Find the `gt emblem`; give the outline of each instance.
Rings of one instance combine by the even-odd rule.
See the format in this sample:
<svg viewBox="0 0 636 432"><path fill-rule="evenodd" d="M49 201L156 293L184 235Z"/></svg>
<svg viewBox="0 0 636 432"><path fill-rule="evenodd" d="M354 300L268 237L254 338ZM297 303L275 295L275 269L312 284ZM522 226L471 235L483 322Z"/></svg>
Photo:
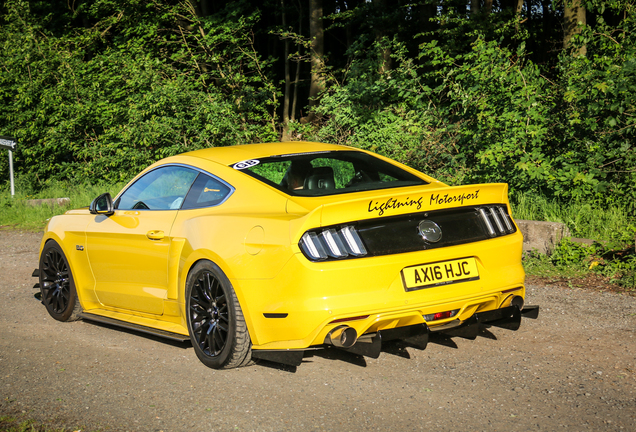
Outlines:
<svg viewBox="0 0 636 432"><path fill-rule="evenodd" d="M431 243L435 243L439 241L442 237L442 231L440 227L434 222L430 220L424 220L419 223L418 227L418 231L424 240Z"/></svg>
<svg viewBox="0 0 636 432"><path fill-rule="evenodd" d="M76 250L81 251L85 250L84 249L84 246L80 245L76 245Z"/></svg>

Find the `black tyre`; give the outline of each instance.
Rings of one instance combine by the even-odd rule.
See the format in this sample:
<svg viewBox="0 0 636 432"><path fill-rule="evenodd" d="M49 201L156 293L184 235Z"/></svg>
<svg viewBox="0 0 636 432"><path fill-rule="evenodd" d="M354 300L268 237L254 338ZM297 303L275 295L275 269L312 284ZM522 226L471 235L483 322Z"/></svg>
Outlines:
<svg viewBox="0 0 636 432"><path fill-rule="evenodd" d="M215 369L228 369L248 365L251 360L251 341L240 305L230 282L220 268L210 261L201 261L194 266L187 279L186 286L186 304L188 331L197 356L206 366Z"/></svg>
<svg viewBox="0 0 636 432"><path fill-rule="evenodd" d="M44 247L41 254L39 264L39 281L41 292L41 299L51 317L59 321L73 321L79 319L79 315L82 310L77 294L73 276L66 258L60 246L55 241L51 240Z"/></svg>

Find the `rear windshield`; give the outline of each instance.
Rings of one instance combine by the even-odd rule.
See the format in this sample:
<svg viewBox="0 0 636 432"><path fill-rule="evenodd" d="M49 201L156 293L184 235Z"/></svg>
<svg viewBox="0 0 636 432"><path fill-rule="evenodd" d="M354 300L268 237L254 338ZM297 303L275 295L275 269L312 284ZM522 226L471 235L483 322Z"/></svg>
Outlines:
<svg viewBox="0 0 636 432"><path fill-rule="evenodd" d="M328 151L324 152L305 153L274 156L266 158L249 160L236 163L232 167L245 173L290 195L301 196L321 196L360 191L364 191L427 184L426 181L396 166L366 153L354 151Z"/></svg>

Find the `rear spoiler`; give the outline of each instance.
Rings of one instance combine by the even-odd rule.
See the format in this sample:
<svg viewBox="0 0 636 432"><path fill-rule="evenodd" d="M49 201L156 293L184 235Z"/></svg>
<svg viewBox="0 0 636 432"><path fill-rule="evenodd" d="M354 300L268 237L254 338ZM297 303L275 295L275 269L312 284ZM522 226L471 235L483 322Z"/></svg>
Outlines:
<svg viewBox="0 0 636 432"><path fill-rule="evenodd" d="M490 204L508 204L508 185L503 183L496 184L484 184L450 187L439 187L405 188L378 191L363 198L326 204L322 207L321 225L325 226L340 223L345 215L347 220L364 220L373 218L394 216L412 213L421 212L466 206L472 206Z"/></svg>

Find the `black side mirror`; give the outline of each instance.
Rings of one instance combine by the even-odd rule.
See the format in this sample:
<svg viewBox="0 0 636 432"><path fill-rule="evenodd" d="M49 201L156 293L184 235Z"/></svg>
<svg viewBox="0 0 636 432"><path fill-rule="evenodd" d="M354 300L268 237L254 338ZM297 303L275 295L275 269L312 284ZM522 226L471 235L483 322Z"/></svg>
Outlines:
<svg viewBox="0 0 636 432"><path fill-rule="evenodd" d="M90 214L99 214L109 216L114 214L113 203L112 199L109 193L104 193L92 201L89 207Z"/></svg>

